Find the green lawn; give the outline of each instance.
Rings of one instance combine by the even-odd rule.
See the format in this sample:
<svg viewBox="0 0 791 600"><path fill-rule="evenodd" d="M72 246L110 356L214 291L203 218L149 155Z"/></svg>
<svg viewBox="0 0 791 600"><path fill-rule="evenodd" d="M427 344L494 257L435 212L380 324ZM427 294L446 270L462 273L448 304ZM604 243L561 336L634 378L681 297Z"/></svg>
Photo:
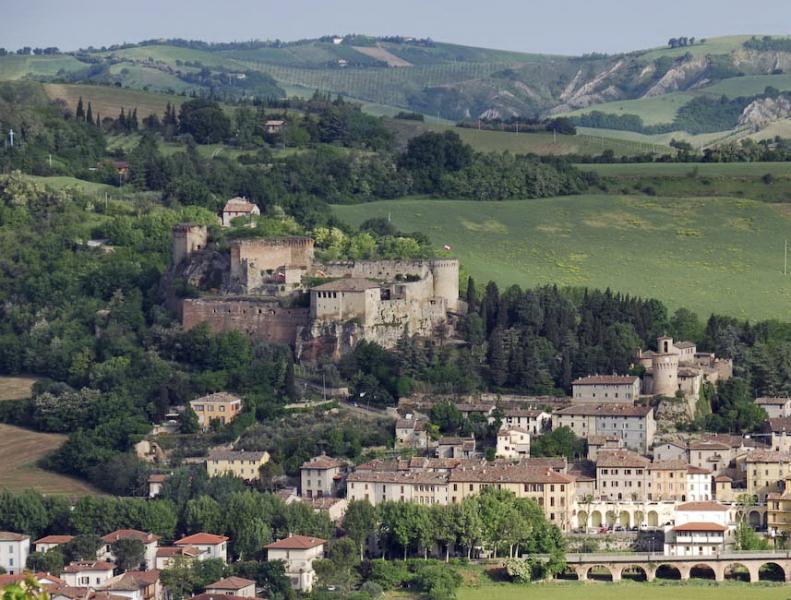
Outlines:
<svg viewBox="0 0 791 600"><path fill-rule="evenodd" d="M698 42L693 46L689 46L672 49L667 46L656 48L645 52L639 57L645 61L652 61L661 56L681 57L689 52L694 56L726 54L742 48L742 44L752 37L749 35L732 35L709 38L702 44Z"/></svg>
<svg viewBox="0 0 791 600"><path fill-rule="evenodd" d="M619 115L632 114L641 117L645 125L649 125L669 123L673 121L679 108L690 101L695 95L684 92L674 92L665 95L629 100L608 102L594 105L567 113L562 116L577 116L596 111Z"/></svg>
<svg viewBox="0 0 791 600"><path fill-rule="evenodd" d="M715 198L676 198L591 195L503 202L454 201L417 198L333 207L337 216L355 226L370 217L390 217L395 226L404 231L424 231L438 248L447 243L461 260L463 268L481 282L492 279L503 285L533 286L545 284L607 288L662 300L672 309L683 305L698 312L704 318L715 312L753 319L787 318L791 291L791 277L782 277L784 239L791 236L791 213L786 205L776 205L741 199Z"/></svg>
<svg viewBox="0 0 791 600"><path fill-rule="evenodd" d="M730 78L719 82L710 86L703 87L698 91L709 93L716 95L725 95L730 97L749 96L763 93L767 86L771 86L781 91L791 90L791 74L779 74L777 75L762 75L738 77Z"/></svg>
<svg viewBox="0 0 791 600"><path fill-rule="evenodd" d="M544 584L523 585L507 584L494 584L462 588L457 593L458 600L577 600L609 600L634 597L644 600L787 600L791 597L791 589L786 585L723 584L719 585L694 584L671 584L621 583L616 584L600 583L571 583L551 582Z"/></svg>
<svg viewBox="0 0 791 600"><path fill-rule="evenodd" d="M686 176L696 169L698 176L722 177L760 177L768 173L778 177L791 177L791 163L775 162L757 162L751 163L636 163L622 164L618 163L608 164L580 164L576 165L579 169L593 171L603 176L637 177L652 176Z"/></svg>

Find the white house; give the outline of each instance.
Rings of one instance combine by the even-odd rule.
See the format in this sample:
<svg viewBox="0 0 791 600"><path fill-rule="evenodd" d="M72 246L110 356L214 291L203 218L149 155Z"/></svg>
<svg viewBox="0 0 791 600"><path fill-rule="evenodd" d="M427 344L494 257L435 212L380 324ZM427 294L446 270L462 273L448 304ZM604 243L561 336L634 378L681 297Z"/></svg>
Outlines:
<svg viewBox="0 0 791 600"><path fill-rule="evenodd" d="M161 494L164 483L167 477L167 475L160 473L156 473L149 476L148 483L148 494L150 498L155 498Z"/></svg>
<svg viewBox="0 0 791 600"><path fill-rule="evenodd" d="M517 458L530 456L530 434L527 430L515 427L509 427L499 431L497 435L497 441L496 456L502 458Z"/></svg>
<svg viewBox="0 0 791 600"><path fill-rule="evenodd" d="M71 542L74 538L74 536L68 535L50 535L39 539L34 542L36 552L44 553L53 548Z"/></svg>
<svg viewBox="0 0 791 600"><path fill-rule="evenodd" d="M250 218L254 215L260 215L260 210L257 205L242 197L236 197L227 201L223 209L222 220L223 227L230 227L233 220L238 217L245 217Z"/></svg>
<svg viewBox="0 0 791 600"><path fill-rule="evenodd" d="M12 575L20 573L24 570L28 556L30 552L30 537L26 535L12 532L6 532L4 531L0 533L0 567L4 568L6 573Z"/></svg>
<svg viewBox="0 0 791 600"><path fill-rule="evenodd" d="M256 594L256 581L235 576L231 576L215 582L206 586L206 593L213 594L218 594L231 595L241 597L254 598Z"/></svg>
<svg viewBox="0 0 791 600"><path fill-rule="evenodd" d="M103 584L113 577L114 563L105 561L77 561L65 566L61 576L68 586L73 587L96 587Z"/></svg>
<svg viewBox="0 0 791 600"><path fill-rule="evenodd" d="M706 501L685 502L675 508L675 525L668 527L665 531L665 539L664 550L666 555L677 556L710 556L723 551L729 527L728 507L716 502Z"/></svg>
<svg viewBox="0 0 791 600"><path fill-rule="evenodd" d="M227 562L227 544L229 537L201 532L181 538L173 544L178 547L193 547L203 552L198 558L201 560L205 559L218 558Z"/></svg>
<svg viewBox="0 0 791 600"><path fill-rule="evenodd" d="M315 457L301 465L301 494L308 498L332 497L337 494L343 483L344 463L329 456L322 455Z"/></svg>
<svg viewBox="0 0 791 600"><path fill-rule="evenodd" d="M713 498L712 489L712 472L708 469L698 467L690 465L687 471L687 489L686 498L688 502L703 501L709 501Z"/></svg>
<svg viewBox="0 0 791 600"><path fill-rule="evenodd" d="M158 570L164 570L170 568L177 559L182 559L186 561L203 559L202 555L207 553L195 547L189 546L167 546L157 548L154 568Z"/></svg>
<svg viewBox="0 0 791 600"><path fill-rule="evenodd" d="M513 427L525 430L531 434L535 435L539 435L549 428L551 419L551 415L543 410L535 409L504 409L501 424L501 430L507 429Z"/></svg>
<svg viewBox="0 0 791 600"><path fill-rule="evenodd" d="M296 591L307 593L312 590L316 573L313 569L313 561L323 557L326 541L318 538L297 535L282 539L265 546L268 552L268 561L280 560L285 562L285 571Z"/></svg>
<svg viewBox="0 0 791 600"><path fill-rule="evenodd" d="M120 540L129 539L139 540L144 545L144 557L145 569L150 569L154 568L159 537L153 534L133 529L120 529L101 537L101 539L104 544L97 552L97 559L115 562L115 557L112 552L112 544Z"/></svg>

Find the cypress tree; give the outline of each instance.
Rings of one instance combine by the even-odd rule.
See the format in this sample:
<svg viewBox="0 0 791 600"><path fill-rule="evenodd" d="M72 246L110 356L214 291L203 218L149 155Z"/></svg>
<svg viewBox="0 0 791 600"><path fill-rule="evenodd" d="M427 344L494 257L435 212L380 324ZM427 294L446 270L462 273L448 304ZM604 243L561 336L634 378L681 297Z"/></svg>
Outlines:
<svg viewBox="0 0 791 600"><path fill-rule="evenodd" d="M130 130L133 131L137 131L138 129L137 108L136 110L136 106L131 113L130 126Z"/></svg>
<svg viewBox="0 0 791 600"><path fill-rule="evenodd" d="M466 293L466 300L468 307L468 313L472 313L476 310L477 298L477 291L475 285L474 279L470 276L468 279Z"/></svg>
<svg viewBox="0 0 791 600"><path fill-rule="evenodd" d="M90 124L93 124L93 120L92 107L90 100L88 103L87 110L85 116L85 121Z"/></svg>
<svg viewBox="0 0 791 600"><path fill-rule="evenodd" d="M124 109L122 106L120 114L117 120L118 121L118 125L120 129L127 130L127 119L125 115Z"/></svg>
<svg viewBox="0 0 791 600"><path fill-rule="evenodd" d="M77 104L75 117L77 121L82 121L85 119L85 115L82 96L81 98L80 96Z"/></svg>

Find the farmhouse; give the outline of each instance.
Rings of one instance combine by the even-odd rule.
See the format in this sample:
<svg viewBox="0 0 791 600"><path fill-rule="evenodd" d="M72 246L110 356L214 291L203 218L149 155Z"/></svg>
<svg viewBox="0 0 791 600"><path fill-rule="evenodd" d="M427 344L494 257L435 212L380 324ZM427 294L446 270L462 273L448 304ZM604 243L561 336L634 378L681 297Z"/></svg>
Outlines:
<svg viewBox="0 0 791 600"><path fill-rule="evenodd" d="M269 453L265 451L244 451L218 450L210 453L206 461L208 476L213 477L227 475L232 475L248 481L260 478L260 468L268 462L270 458Z"/></svg>
<svg viewBox="0 0 791 600"><path fill-rule="evenodd" d="M197 415L199 424L203 430L207 430L211 426L211 422L215 420L223 425L232 422L242 410L242 400L237 396L224 392L219 392L205 396L190 401L190 405L192 409Z"/></svg>
<svg viewBox="0 0 791 600"><path fill-rule="evenodd" d="M241 217L245 217L249 219L255 215L260 215L260 210L257 205L242 197L236 197L227 201L223 209L222 216L222 223L224 227L230 227L234 219Z"/></svg>

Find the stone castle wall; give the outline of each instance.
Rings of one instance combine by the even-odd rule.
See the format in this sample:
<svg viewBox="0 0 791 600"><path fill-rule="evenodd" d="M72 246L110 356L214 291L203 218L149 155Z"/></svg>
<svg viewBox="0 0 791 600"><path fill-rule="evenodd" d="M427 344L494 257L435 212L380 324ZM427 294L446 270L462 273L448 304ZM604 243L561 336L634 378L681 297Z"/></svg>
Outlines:
<svg viewBox="0 0 791 600"><path fill-rule="evenodd" d="M185 223L181 223L173 227L172 250L172 263L177 266L186 258L194 252L205 249L208 241L208 232L206 226L196 225Z"/></svg>
<svg viewBox="0 0 791 600"><path fill-rule="evenodd" d="M300 331L309 325L309 312L307 308L282 308L277 301L246 298L203 298L201 299L187 299L182 301L182 326L188 330L203 322L207 323L212 331L216 333L236 330L255 338L262 339L272 342L293 345Z"/></svg>
<svg viewBox="0 0 791 600"><path fill-rule="evenodd" d="M267 272L273 272L281 267L307 268L313 264L314 254L314 241L309 238L283 238L279 239L265 239L235 240L230 244L231 264L231 278L249 287L257 287L257 283L264 278Z"/></svg>

